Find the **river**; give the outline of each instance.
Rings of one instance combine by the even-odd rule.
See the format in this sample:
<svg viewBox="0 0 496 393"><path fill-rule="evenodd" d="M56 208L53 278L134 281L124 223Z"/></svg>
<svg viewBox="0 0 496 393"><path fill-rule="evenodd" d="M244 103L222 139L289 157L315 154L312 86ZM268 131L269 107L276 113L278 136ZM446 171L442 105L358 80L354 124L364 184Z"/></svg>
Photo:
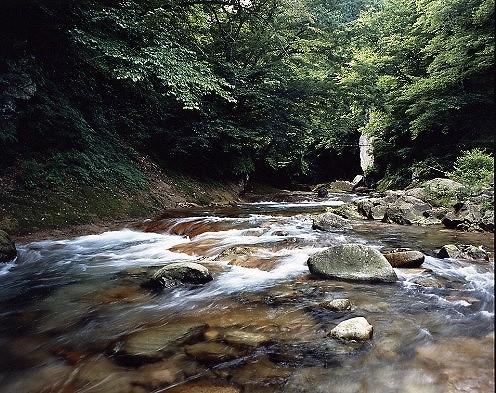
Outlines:
<svg viewBox="0 0 496 393"><path fill-rule="evenodd" d="M450 242L482 245L494 255L494 234L465 233L434 227L402 226L368 221L353 222L353 230L324 232L312 229L311 215L358 197L354 195L331 194L325 200L303 192L265 197L260 201L233 206L175 210L120 230L61 240L49 240L18 244L18 260L0 267L0 391L5 393L94 392L282 393L494 392L494 262L435 258L433 251ZM364 244L383 250L405 246L427 254L421 269L395 269L400 280L392 284L371 284L317 279L310 276L306 262L310 255L331 245L346 243ZM150 268L181 261L196 261L211 270L214 280L202 286L182 286L154 293L139 287ZM343 320L363 315L373 327L373 338L365 342L341 342L327 336L330 330ZM342 298L350 299L354 306L348 311L331 311L324 306L327 301ZM133 353L133 348L142 344L160 346L151 357ZM200 328L200 333L186 337L181 331ZM174 343L161 344L166 334L176 337Z"/></svg>

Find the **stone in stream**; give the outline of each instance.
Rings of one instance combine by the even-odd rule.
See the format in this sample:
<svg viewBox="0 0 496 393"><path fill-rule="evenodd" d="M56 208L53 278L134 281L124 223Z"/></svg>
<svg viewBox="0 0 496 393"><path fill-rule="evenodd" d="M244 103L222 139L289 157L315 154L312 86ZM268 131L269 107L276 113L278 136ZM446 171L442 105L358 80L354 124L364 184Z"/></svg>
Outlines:
<svg viewBox="0 0 496 393"><path fill-rule="evenodd" d="M334 213L328 212L315 216L313 219L312 229L317 229L326 231L330 231L336 229L353 229L349 221L346 219Z"/></svg>
<svg viewBox="0 0 496 393"><path fill-rule="evenodd" d="M151 279L142 283L142 287L156 290L164 288L170 288L182 284L204 284L212 280L212 276L207 268L200 264L191 262L179 262L177 263L172 263L161 268L155 273Z"/></svg>
<svg viewBox="0 0 496 393"><path fill-rule="evenodd" d="M340 323L334 328L333 328L329 334L331 337L346 340L369 340L372 336L373 328L364 317L356 317L344 321Z"/></svg>
<svg viewBox="0 0 496 393"><path fill-rule="evenodd" d="M241 388L230 384L224 383L219 382L207 379L201 379L199 380L192 381L182 384L178 384L178 385L167 389L167 393L241 393Z"/></svg>
<svg viewBox="0 0 496 393"><path fill-rule="evenodd" d="M332 301L321 303L320 306L326 309L333 311L343 311L350 310L352 307L352 302L348 299L342 298L344 299L333 299Z"/></svg>
<svg viewBox="0 0 496 393"><path fill-rule="evenodd" d="M420 267L425 260L424 254L419 251L416 251L408 249L399 249L388 252L383 253L384 257L388 260L392 267L399 268L416 268Z"/></svg>
<svg viewBox="0 0 496 393"><path fill-rule="evenodd" d="M195 344L184 346L185 353L196 360L203 363L220 363L239 358L245 355L245 352L238 348L235 348L226 344L217 342L201 342Z"/></svg>
<svg viewBox="0 0 496 393"><path fill-rule="evenodd" d="M17 251L14 243L6 232L0 229L0 263L3 263L11 261L15 259L17 255Z"/></svg>
<svg viewBox="0 0 496 393"><path fill-rule="evenodd" d="M133 385L142 387L150 391L164 386L183 381L189 376L201 373L203 369L199 367L197 363L193 362L183 353L179 353L171 357L161 361L144 365L138 368L136 376L132 381Z"/></svg>
<svg viewBox="0 0 496 393"><path fill-rule="evenodd" d="M207 325L202 323L192 323L188 324L171 324L152 328L144 330L133 335L126 340L118 352L123 358L136 358L137 361L142 360L146 362L147 360L152 361L161 359L181 345L201 337L207 328Z"/></svg>
<svg viewBox="0 0 496 393"><path fill-rule="evenodd" d="M223 336L223 340L230 344L246 346L253 347L259 347L271 341L268 336L262 333L258 333L250 332L243 330L227 330Z"/></svg>
<svg viewBox="0 0 496 393"><path fill-rule="evenodd" d="M307 262L310 272L318 277L331 279L355 281L378 282L395 282L398 278L392 267L385 257L380 252L373 248L368 246L357 244L344 244L331 247L323 251L316 253L309 257Z"/></svg>
<svg viewBox="0 0 496 393"><path fill-rule="evenodd" d="M489 260L489 256L488 252L483 249L482 246L477 247L473 245L461 245L447 244L442 247L436 256L441 259L446 258L462 259L475 260Z"/></svg>

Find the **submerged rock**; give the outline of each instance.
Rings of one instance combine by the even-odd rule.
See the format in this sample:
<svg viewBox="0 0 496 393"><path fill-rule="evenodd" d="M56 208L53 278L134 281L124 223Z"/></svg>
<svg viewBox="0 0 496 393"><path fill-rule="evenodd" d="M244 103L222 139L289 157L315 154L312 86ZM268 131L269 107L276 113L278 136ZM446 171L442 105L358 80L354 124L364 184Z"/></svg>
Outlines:
<svg viewBox="0 0 496 393"><path fill-rule="evenodd" d="M178 263L172 263L161 268L156 272L151 279L143 283L141 287L152 289L170 288L182 284L204 284L212 280L212 276L207 268L197 263L187 262L182 262Z"/></svg>
<svg viewBox="0 0 496 393"><path fill-rule="evenodd" d="M340 323L334 328L333 328L329 334L332 337L345 340L367 340L371 338L373 332L373 328L364 317L356 317L344 321Z"/></svg>
<svg viewBox="0 0 496 393"><path fill-rule="evenodd" d="M352 302L348 299L345 298L341 299L333 299L332 301L321 303L321 307L325 308L332 311L341 311L350 310L352 307Z"/></svg>
<svg viewBox="0 0 496 393"><path fill-rule="evenodd" d="M7 262L11 261L17 257L17 251L14 243L6 232L0 229L0 263Z"/></svg>
<svg viewBox="0 0 496 393"><path fill-rule="evenodd" d="M323 251L316 253L309 258L307 262L311 273L323 278L356 281L381 282L396 282L397 276L392 267L385 257L378 251L372 247L356 244L345 244L331 247Z"/></svg>
<svg viewBox="0 0 496 393"><path fill-rule="evenodd" d="M225 383L223 383L208 379L200 379L177 385L167 389L167 393L241 393L241 389L239 387Z"/></svg>
<svg viewBox="0 0 496 393"><path fill-rule="evenodd" d="M263 345L271 341L269 337L266 334L260 333L249 332L245 330L229 330L223 334L223 340L230 344L246 346L253 347L258 347Z"/></svg>
<svg viewBox="0 0 496 393"><path fill-rule="evenodd" d="M315 216L313 219L312 229L317 229L321 230L328 231L335 229L352 229L350 222L346 219L336 214L329 212Z"/></svg>
<svg viewBox="0 0 496 393"><path fill-rule="evenodd" d="M173 324L150 328L137 333L127 339L121 348L120 355L142 359L157 360L174 351L178 346L191 341L202 336L208 325L201 323L191 323L189 324Z"/></svg>
<svg viewBox="0 0 496 393"><path fill-rule="evenodd" d="M419 251L410 250L406 249L401 249L399 250L391 251L383 254L388 261L392 267L401 268L417 268L421 266L425 259L424 254Z"/></svg>
<svg viewBox="0 0 496 393"><path fill-rule="evenodd" d="M195 359L203 363L220 363L242 357L245 353L238 348L233 347L219 342L201 342L194 344L185 346L185 353Z"/></svg>

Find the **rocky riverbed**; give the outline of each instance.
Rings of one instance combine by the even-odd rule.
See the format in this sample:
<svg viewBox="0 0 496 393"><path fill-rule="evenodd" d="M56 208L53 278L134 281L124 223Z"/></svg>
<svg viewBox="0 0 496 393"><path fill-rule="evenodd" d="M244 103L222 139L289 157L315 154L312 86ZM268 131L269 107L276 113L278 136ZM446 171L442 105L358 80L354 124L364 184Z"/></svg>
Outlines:
<svg viewBox="0 0 496 393"><path fill-rule="evenodd" d="M329 194L324 198L306 192L264 196L262 200L232 206L170 210L155 219L131 223L125 228L74 238L17 243L18 259L0 266L1 319L0 342L2 353L0 380L4 392L240 392L430 392L490 392L494 390L494 237L492 233L455 231L436 224L428 226L402 225L349 217L346 225L320 228L314 223L330 210L358 204L362 197L352 194ZM329 276L309 267L316 258L325 271L339 258L349 261L341 252L350 248L358 264L347 263L347 276ZM363 273L361 255L373 255L388 279L380 281L350 274ZM151 280L159 281L159 288L143 285ZM481 252L469 249L463 245L472 245ZM331 261L325 258L333 249ZM195 269L192 281L187 276Z"/></svg>

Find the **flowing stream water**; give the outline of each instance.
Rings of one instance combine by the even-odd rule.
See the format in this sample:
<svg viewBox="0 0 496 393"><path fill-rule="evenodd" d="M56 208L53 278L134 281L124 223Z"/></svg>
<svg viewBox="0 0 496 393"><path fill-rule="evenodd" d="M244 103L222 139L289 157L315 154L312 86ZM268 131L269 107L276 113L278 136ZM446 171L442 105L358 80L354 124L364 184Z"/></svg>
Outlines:
<svg viewBox="0 0 496 393"><path fill-rule="evenodd" d="M353 230L324 232L312 229L312 214L323 212L330 206L337 206L358 196L333 194L324 200L307 193L265 196L266 201L221 208L173 210L156 219L139 222L131 228L62 240L51 240L19 244L17 261L0 266L0 392L18 393L77 392L151 392L284 393L494 392L494 261L473 261L436 258L433 251L448 243L480 244L494 255L494 234L457 232L435 227L403 226L367 221L353 222ZM333 244L358 243L384 250L405 246L427 254L421 269L395 269L399 279L395 284L372 284L318 279L310 275L306 263L308 256ZM140 287L150 268L182 261L195 261L210 269L214 280L202 286L181 286L154 293ZM327 335L340 321L363 315L373 327L373 338L365 342L340 342ZM349 311L331 311L324 304L337 298L349 298L354 305ZM159 345L152 357L142 356L129 348ZM201 333L186 337L180 333L202 325ZM172 334L177 341L161 345L165 334Z"/></svg>

